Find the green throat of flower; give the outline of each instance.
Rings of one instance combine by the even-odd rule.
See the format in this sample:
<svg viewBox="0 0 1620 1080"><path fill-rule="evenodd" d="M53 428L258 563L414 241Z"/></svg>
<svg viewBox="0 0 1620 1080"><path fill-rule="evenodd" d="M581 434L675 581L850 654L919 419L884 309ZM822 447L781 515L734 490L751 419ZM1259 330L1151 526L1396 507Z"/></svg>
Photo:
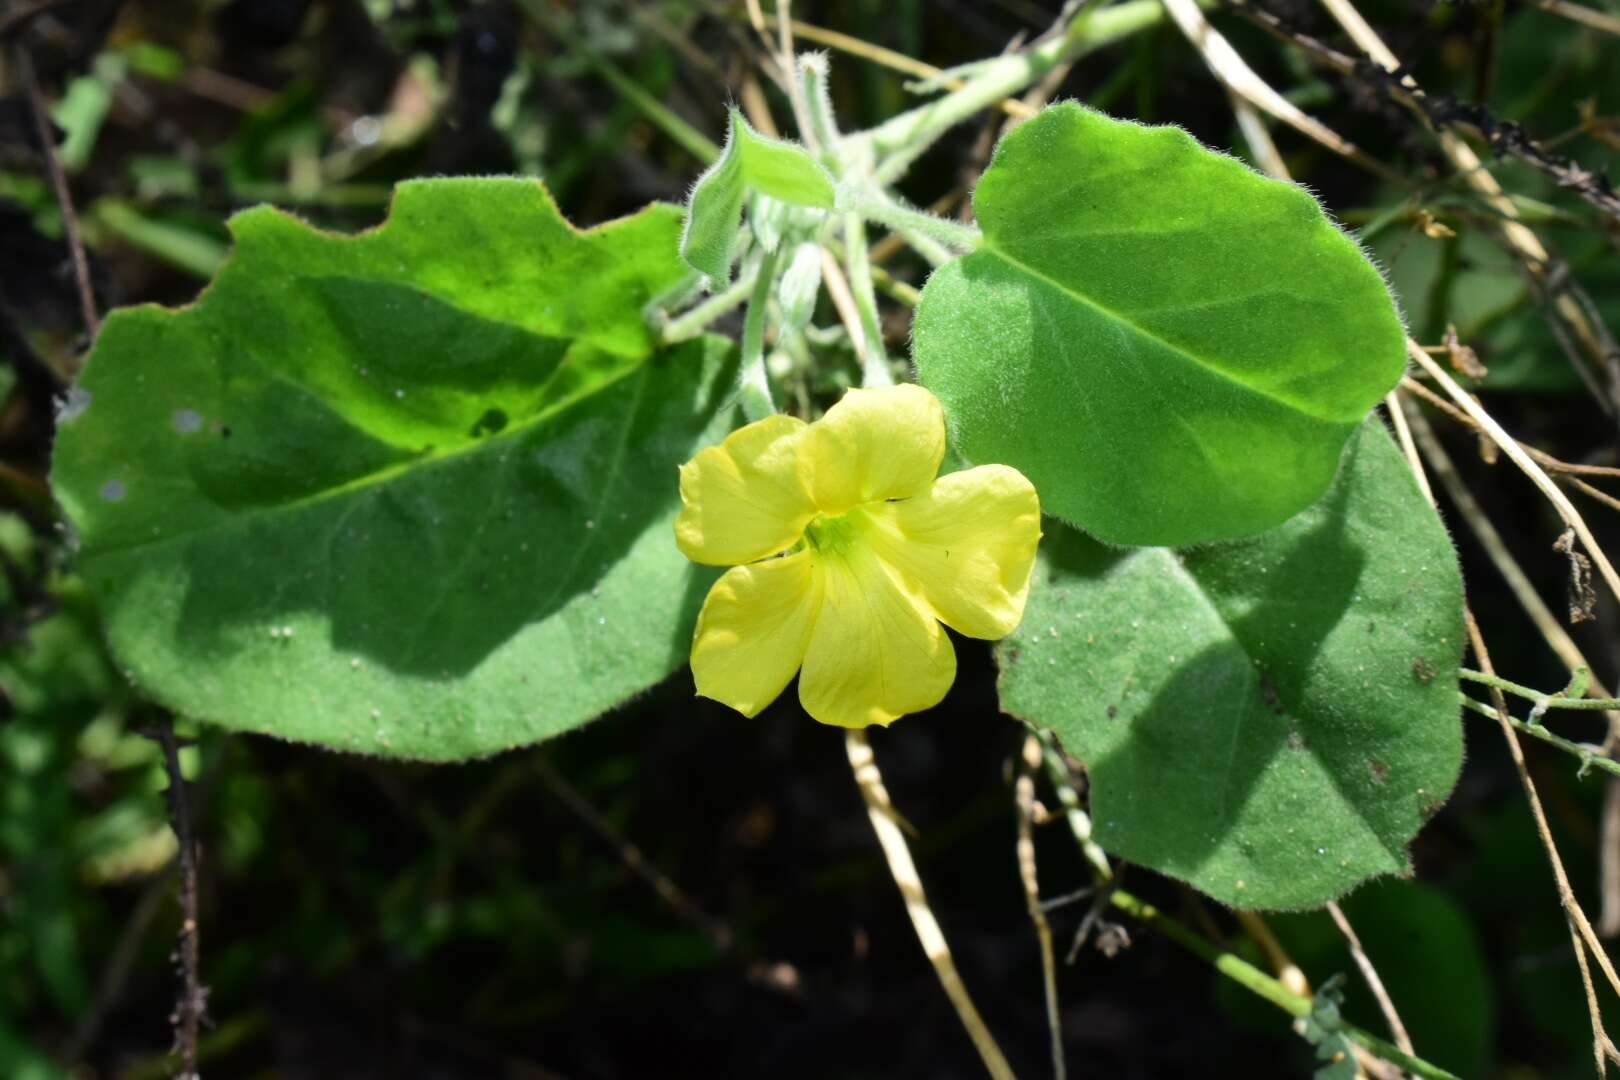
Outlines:
<svg viewBox="0 0 1620 1080"><path fill-rule="evenodd" d="M819 515L806 527L805 540L811 550L826 555L844 555L854 546L860 534L860 523L856 520L857 514L853 512L838 516Z"/></svg>

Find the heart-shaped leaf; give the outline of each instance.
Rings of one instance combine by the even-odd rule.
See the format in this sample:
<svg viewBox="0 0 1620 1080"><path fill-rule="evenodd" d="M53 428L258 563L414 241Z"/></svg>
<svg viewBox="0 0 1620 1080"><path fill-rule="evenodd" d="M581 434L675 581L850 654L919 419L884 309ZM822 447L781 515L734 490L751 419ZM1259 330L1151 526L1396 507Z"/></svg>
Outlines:
<svg viewBox="0 0 1620 1080"><path fill-rule="evenodd" d="M1370 876L1407 870L1406 844L1448 795L1460 768L1462 745L1456 687L1462 637L1460 573L1445 530L1418 491L1393 440L1370 418L1346 449L1343 472L1325 498L1281 527L1247 540L1182 552L1163 548L1111 549L1058 525L1044 542L1024 624L999 646L1002 704L1010 712L1053 732L1087 766L1096 839L1113 854L1187 881L1224 903L1257 909L1318 906Z"/></svg>
<svg viewBox="0 0 1620 1080"><path fill-rule="evenodd" d="M584 233L572 228L533 180L461 179L402 184L386 224L354 238L321 233L266 207L234 217L235 253L199 302L177 312L149 306L117 311L107 321L61 425L52 482L83 543L79 567L100 598L116 655L142 689L184 714L236 728L373 753L443 760L489 753L576 727L684 663L694 614L711 576L691 568L672 543L676 466L729 428L730 346L710 338L659 353L641 312L688 275L675 252L680 211L663 205Z"/></svg>
<svg viewBox="0 0 1620 1080"><path fill-rule="evenodd" d="M1178 545L1251 534L1279 524L1318 498L1334 477L1342 447L1363 416L1397 381L1404 366L1403 331L1383 280L1350 238L1333 226L1305 189L1259 176L1237 161L1205 149L1179 128L1137 126L1068 103L1047 109L1003 139L973 198L985 239L977 250L936 270L924 288L913 331L919 378L944 401L958 446L969 461L1014 464L1039 487L1044 509L1112 543Z"/></svg>
<svg viewBox="0 0 1620 1080"><path fill-rule="evenodd" d="M795 144L765 137L754 131L736 108L731 108L727 142L720 158L700 177L691 192L685 227L680 243L681 255L717 289L728 280L745 197L752 191L791 205L831 210L836 200L836 190L830 174L803 148Z"/></svg>

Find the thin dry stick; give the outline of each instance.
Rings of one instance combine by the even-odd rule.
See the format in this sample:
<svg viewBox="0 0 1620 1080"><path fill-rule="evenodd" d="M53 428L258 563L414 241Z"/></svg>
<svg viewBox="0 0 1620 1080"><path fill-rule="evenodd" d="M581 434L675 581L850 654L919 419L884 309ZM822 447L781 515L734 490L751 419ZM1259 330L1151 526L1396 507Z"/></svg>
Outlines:
<svg viewBox="0 0 1620 1080"><path fill-rule="evenodd" d="M1620 935L1620 778L1611 777L1606 784L1604 805L1600 823L1600 892L1601 902L1598 927L1599 936L1610 938Z"/></svg>
<svg viewBox="0 0 1620 1080"><path fill-rule="evenodd" d="M1303 971L1291 958L1262 916L1253 911L1237 910L1235 915L1247 934L1265 954L1278 980L1295 993L1305 997L1311 996L1310 983Z"/></svg>
<svg viewBox="0 0 1620 1080"><path fill-rule="evenodd" d="M777 61L785 74L785 87L799 135L813 153L821 150L814 127L810 119L809 109L804 93L802 81L798 76L791 25L791 0L778 0L776 26L778 31L777 48Z"/></svg>
<svg viewBox="0 0 1620 1080"><path fill-rule="evenodd" d="M1423 447L1424 454L1445 487L1452 502L1472 530L1522 608L1553 651L1569 670L1592 670L1592 666L1526 576L1489 519L1465 485L1450 458L1434 434L1423 414L1408 402L1411 422ZM1611 779L1600 837L1600 936L1611 937L1620 932L1620 819L1606 809L1615 800L1616 782ZM1609 733L1602 752L1609 752L1620 738L1620 712L1606 711ZM1601 679L1592 676L1587 686L1587 694L1598 698L1611 696ZM1465 416L1461 418L1471 426L1474 422Z"/></svg>
<svg viewBox="0 0 1620 1080"><path fill-rule="evenodd" d="M1514 730L1502 691L1495 685L1489 687L1494 711L1530 806L1539 837L1554 874L1556 888L1580 967L1593 1037L1595 1063L1600 1077L1605 1076L1605 1052L1614 1048L1603 1026L1600 1009L1587 965L1583 942L1589 946L1616 993L1620 993L1620 980L1574 895L1553 838L1537 791L1528 770L1521 745ZM1494 678L1494 667L1471 609L1464 603L1465 626L1470 644L1484 672ZM1435 443L1425 424L1417 429ZM1411 419L1421 421L1421 414L1414 409ZM1414 462L1412 467L1421 473L1421 464Z"/></svg>
<svg viewBox="0 0 1620 1080"><path fill-rule="evenodd" d="M34 18L58 7L66 6L71 0L40 0L32 5L23 7L0 17L0 40L20 31Z"/></svg>
<svg viewBox="0 0 1620 1080"><path fill-rule="evenodd" d="M1327 906L1328 911L1349 945L1352 957L1384 1015L1394 1041L1406 1054L1415 1056L1415 1051L1409 1035L1379 975L1364 950L1358 936L1337 902L1330 901Z"/></svg>
<svg viewBox="0 0 1620 1080"><path fill-rule="evenodd" d="M175 1041L184 1065L179 1080L198 1080L198 1047L200 1027L207 1010L208 989L201 983L198 893L198 853L185 780L179 761L179 741L175 735L171 721L166 720L145 733L161 744L168 780L167 798L173 828L177 836L182 916L179 956L182 978L182 990L170 1019L175 1029Z"/></svg>
<svg viewBox="0 0 1620 1080"><path fill-rule="evenodd" d="M1529 455L1550 472L1568 474L1572 476L1599 476L1611 478L1620 478L1620 468L1605 466L1575 463L1564 461L1532 445L1521 441L1520 445ZM1410 376L1403 376L1399 387L1416 395L1468 428L1479 431L1479 425L1468 415L1420 382Z"/></svg>
<svg viewBox="0 0 1620 1080"><path fill-rule="evenodd" d="M1405 416L1426 460L1445 489L1454 507L1467 523L1521 607L1557 657L1570 672L1584 668L1590 673L1594 667L1537 591L1482 508L1463 482L1454 464L1422 413L1409 403ZM1594 676L1588 684L1587 695L1596 698L1612 697L1601 679ZM1613 730L1620 727L1620 713L1605 713ZM1428 494L1426 478L1422 484Z"/></svg>
<svg viewBox="0 0 1620 1080"><path fill-rule="evenodd" d="M1529 773L1521 745L1509 721L1505 700L1499 688L1489 687L1494 708L1532 812L1539 836L1553 870L1559 899L1564 909L1574 948L1578 954L1583 953L1583 942L1588 946L1616 993L1620 993L1620 982L1608 957L1594 933L1571 888L1535 785ZM1593 1033L1595 1058L1599 1077L1606 1076L1605 1053L1612 1045L1602 1025L1601 1014L1584 955L1578 955ZM1465 623L1469 640L1482 671L1494 676L1494 667L1471 610L1465 607Z"/></svg>
<svg viewBox="0 0 1620 1080"><path fill-rule="evenodd" d="M1568 482L1578 490L1590 497L1615 510L1620 510L1620 500L1574 475L1567 477Z"/></svg>
<svg viewBox="0 0 1620 1080"><path fill-rule="evenodd" d="M1261 117L1251 103L1228 87L1227 93L1238 127L1262 171L1277 179L1290 180L1291 176Z"/></svg>
<svg viewBox="0 0 1620 1080"><path fill-rule="evenodd" d="M123 993L148 932L160 913L167 896L167 887L174 870L173 864L152 879L143 892L99 978L95 995L89 1007L82 1016L61 1051L61 1059L69 1064L77 1063L95 1039L108 1015Z"/></svg>
<svg viewBox="0 0 1620 1080"><path fill-rule="evenodd" d="M936 79L943 74L943 69L894 51L846 34L796 20L790 20L791 28L798 37L861 58L902 73L925 79ZM1013 118L1027 119L1037 111L1014 97L998 101L995 105ZM949 90L959 89L964 84L964 80L956 78L939 79L940 87ZM767 25L775 24L776 20L773 15L763 15L763 22Z"/></svg>
<svg viewBox="0 0 1620 1080"><path fill-rule="evenodd" d="M864 371L867 363L868 345L857 305L842 267L833 253L824 247L822 251L822 267L824 284L841 322L848 333L858 361Z"/></svg>
<svg viewBox="0 0 1620 1080"><path fill-rule="evenodd" d="M627 869L647 883L653 890L677 915L707 936L718 951L724 952L732 948L735 938L729 926L708 914L669 877L647 859L636 845L627 839L595 809L593 805L560 774L543 761L538 761L535 766L537 774L557 799L613 849Z"/></svg>
<svg viewBox="0 0 1620 1080"><path fill-rule="evenodd" d="M100 323L93 292L87 258L66 177L56 153L52 129L31 56L21 45L14 45L12 50L18 77L27 98L49 178L62 219L73 265L82 315L88 336L93 340L99 333Z"/></svg>
<svg viewBox="0 0 1620 1080"><path fill-rule="evenodd" d="M1247 64L1226 39L1211 26L1194 0L1162 0L1163 6L1187 38L1199 51L1215 77L1232 92L1338 154L1385 179L1402 182L1397 174L1295 106L1269 85Z"/></svg>
<svg viewBox="0 0 1620 1080"><path fill-rule="evenodd" d="M1396 390L1392 390L1385 398L1385 408L1396 434L1397 440L1407 460L1417 484L1428 502L1433 504L1435 500L1432 489L1422 465L1409 423L1401 399Z"/></svg>
<svg viewBox="0 0 1620 1080"><path fill-rule="evenodd" d="M1620 35L1620 18L1588 7L1563 0L1536 0L1538 7L1548 12L1612 34Z"/></svg>
<svg viewBox="0 0 1620 1080"><path fill-rule="evenodd" d="M1442 149L1462 177L1501 218L1501 231L1508 244L1519 254L1533 275L1542 276L1550 270L1551 256L1534 232L1520 221L1518 208L1465 140L1448 128L1435 132ZM1392 74L1402 69L1399 60L1348 0L1320 0L1324 6L1368 57ZM1590 356L1601 366L1607 358L1602 342L1578 302L1568 294L1559 294L1553 302L1556 312L1576 333ZM1412 95L1423 93L1410 74L1402 76L1402 85Z"/></svg>
<svg viewBox="0 0 1620 1080"><path fill-rule="evenodd" d="M1424 451L1458 511L1469 525L1514 596L1552 650L1570 671L1593 667L1530 582L1489 519L1463 483L1448 454L1440 444L1422 413L1413 404L1411 421L1423 444ZM1599 843L1601 903L1598 926L1600 936L1607 938L1620 934L1620 781L1608 780ZM1620 738L1620 713L1609 711L1605 713L1609 731L1605 752ZM1587 693L1595 697L1611 696L1601 680L1594 676L1588 682ZM1396 408L1391 415L1402 416L1405 410ZM1472 419L1462 416L1472 426Z"/></svg>
<svg viewBox="0 0 1620 1080"><path fill-rule="evenodd" d="M1579 512L1547 474L1497 422L1412 340L1407 338L1408 354L1414 359L1514 462L1538 488L1558 512L1566 525L1574 530L1601 573L1612 594L1620 601L1620 577L1596 541Z"/></svg>
<svg viewBox="0 0 1620 1080"><path fill-rule="evenodd" d="M1485 169L1481 160L1461 137L1450 131L1442 129L1436 133L1443 150L1463 177L1504 220L1503 230L1515 248L1541 266L1549 263L1549 254L1532 231L1518 221L1518 209L1505 194L1493 175ZM1393 73L1401 69L1400 61L1348 0L1320 0L1323 5L1364 53L1388 72ZM1422 93L1415 80L1406 74L1401 83L1410 92Z"/></svg>
<svg viewBox="0 0 1620 1080"><path fill-rule="evenodd" d="M1042 963L1044 993L1055 1080L1065 1080L1066 1072L1056 985L1056 968L1051 930L1040 895L1033 831L1035 812L1035 788L1034 773L1043 763L1043 749L1039 738L1032 733L1026 736L1022 749L1021 761L1015 786L1018 831L1016 848L1019 871L1025 894L1027 910L1035 930Z"/></svg>
<svg viewBox="0 0 1620 1080"><path fill-rule="evenodd" d="M952 1005L994 1080L1012 1080L1014 1073L974 1005L956 967L945 937L931 910L870 745L863 730L853 728L846 733L846 752L856 783L867 806L869 818L885 856L891 875L900 891L919 940Z"/></svg>

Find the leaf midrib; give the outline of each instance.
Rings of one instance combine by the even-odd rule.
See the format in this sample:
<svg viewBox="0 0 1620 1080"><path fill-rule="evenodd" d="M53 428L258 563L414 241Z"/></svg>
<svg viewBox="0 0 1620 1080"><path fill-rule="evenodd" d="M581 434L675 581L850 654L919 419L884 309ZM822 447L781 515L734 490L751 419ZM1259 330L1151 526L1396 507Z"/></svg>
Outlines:
<svg viewBox="0 0 1620 1080"><path fill-rule="evenodd" d="M231 530L262 519L296 511L330 500L380 487L390 481L418 469L429 469L471 454L482 452L497 445L513 442L572 408L635 375L646 375L655 353L646 358L602 379L496 434L452 448L423 455L360 476L340 484L290 500L233 512L227 516L198 527L168 532L159 537L141 538L129 543L114 545L87 545L86 560L148 548L155 548L217 532Z"/></svg>
<svg viewBox="0 0 1620 1080"><path fill-rule="evenodd" d="M1323 416L1305 407L1301 403L1278 396L1274 393L1246 382L1229 372L1207 362L1188 350L1162 337L1133 319L1010 255L987 238L977 250L996 257L1015 270L1024 273L1094 311L1121 324L1193 366L1249 393L1311 418L1330 423L1340 422L1334 418Z"/></svg>

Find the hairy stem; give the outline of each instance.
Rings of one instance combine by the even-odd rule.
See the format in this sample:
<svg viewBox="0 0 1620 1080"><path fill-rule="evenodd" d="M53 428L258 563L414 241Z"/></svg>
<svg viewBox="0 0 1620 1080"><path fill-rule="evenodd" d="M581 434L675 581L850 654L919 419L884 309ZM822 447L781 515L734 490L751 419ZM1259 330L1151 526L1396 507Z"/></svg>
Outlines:
<svg viewBox="0 0 1620 1080"><path fill-rule="evenodd" d="M772 288L774 284L781 253L780 247L774 251L763 253L753 285L745 320L741 348L739 400L748 421L757 421L777 412L767 376L764 354L764 326Z"/></svg>

